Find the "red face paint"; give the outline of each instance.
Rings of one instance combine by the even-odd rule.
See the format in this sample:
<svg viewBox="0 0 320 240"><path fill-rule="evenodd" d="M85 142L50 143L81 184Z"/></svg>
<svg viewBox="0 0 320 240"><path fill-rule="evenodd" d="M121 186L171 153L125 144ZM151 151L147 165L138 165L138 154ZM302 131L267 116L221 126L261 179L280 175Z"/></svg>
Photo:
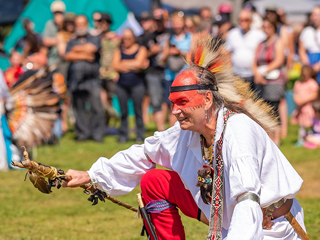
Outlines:
<svg viewBox="0 0 320 240"><path fill-rule="evenodd" d="M203 95L198 93L197 90L191 90L187 91L175 92L170 93L169 98L169 99L172 103L173 111L174 113L176 107L182 110L188 108L194 109L200 106L204 103ZM197 84L197 80L195 76L192 72L188 71L184 71L179 75L177 77L174 81L172 85L173 86L179 86L192 85Z"/></svg>

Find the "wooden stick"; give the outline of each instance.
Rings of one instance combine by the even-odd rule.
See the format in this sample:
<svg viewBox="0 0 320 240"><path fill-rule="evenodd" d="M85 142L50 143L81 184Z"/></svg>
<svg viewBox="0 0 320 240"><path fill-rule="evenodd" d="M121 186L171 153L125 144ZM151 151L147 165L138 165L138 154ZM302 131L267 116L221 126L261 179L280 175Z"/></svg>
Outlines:
<svg viewBox="0 0 320 240"><path fill-rule="evenodd" d="M309 236L307 234L302 228L295 218L294 217L290 211L288 213L284 215L285 217L291 225L298 235L302 240L310 240Z"/></svg>
<svg viewBox="0 0 320 240"><path fill-rule="evenodd" d="M126 208L137 213L138 209L134 207L129 204L122 202L113 197L112 198L109 194L105 193L105 199L107 199L114 203L118 205ZM91 184L84 184L86 185L81 185L80 187L87 191L89 191L94 194L95 193L97 189ZM67 175L64 177L66 181L70 181L72 178L71 176Z"/></svg>
<svg viewBox="0 0 320 240"><path fill-rule="evenodd" d="M44 165L30 160L28 154L25 147L21 147L25 150L24 151L23 153L25 160L20 163L13 161L12 160L12 165L18 167L27 169L39 176L46 177L49 179L53 180L57 177L58 177L62 176L65 181L69 181L73 178L69 175L59 175L58 171L56 168ZM132 206L131 205L120 201L106 193L105 194L105 198L118 205L126 208L137 213L138 209ZM95 193L97 189L91 184L87 184L80 186L80 187L94 194Z"/></svg>

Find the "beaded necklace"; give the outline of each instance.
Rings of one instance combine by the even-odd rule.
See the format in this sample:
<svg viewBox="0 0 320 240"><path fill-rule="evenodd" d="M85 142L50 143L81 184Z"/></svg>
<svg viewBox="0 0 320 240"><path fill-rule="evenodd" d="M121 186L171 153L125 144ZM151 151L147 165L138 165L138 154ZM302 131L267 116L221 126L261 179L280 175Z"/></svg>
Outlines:
<svg viewBox="0 0 320 240"><path fill-rule="evenodd" d="M204 140L205 140L202 134L200 136L200 140L202 153L202 157L203 159L204 165L211 166L214 158L214 149L216 133L216 128L214 131L214 136L213 143L209 148L205 148L204 145Z"/></svg>

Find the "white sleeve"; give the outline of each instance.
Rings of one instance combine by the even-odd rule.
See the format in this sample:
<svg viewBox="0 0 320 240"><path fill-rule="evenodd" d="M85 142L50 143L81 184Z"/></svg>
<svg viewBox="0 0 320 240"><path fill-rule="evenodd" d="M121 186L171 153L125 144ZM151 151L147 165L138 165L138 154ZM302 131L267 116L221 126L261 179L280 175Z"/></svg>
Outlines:
<svg viewBox="0 0 320 240"><path fill-rule="evenodd" d="M250 200L246 200L236 204L234 209L228 234L228 240L237 239L263 239L263 234L262 223L263 217L262 212L260 206L257 202ZM240 157L235 160L231 164L229 177L230 179L230 196L232 201L237 201L237 197L242 193L251 192L257 194L260 198L260 194L259 196L261 186L259 178L259 164L257 160L253 157Z"/></svg>
<svg viewBox="0 0 320 240"><path fill-rule="evenodd" d="M267 39L267 38L266 34L262 31L260 31L260 41L258 42L262 42Z"/></svg>
<svg viewBox="0 0 320 240"><path fill-rule="evenodd" d="M157 132L153 135L155 136L150 137L145 140L145 153L147 154L151 161L162 166L167 168L172 169L172 163L173 157L176 152L177 146L180 136L181 130L180 126L178 122L176 122L174 126L165 131L161 132Z"/></svg>
<svg viewBox="0 0 320 240"><path fill-rule="evenodd" d="M228 233L227 240L257 240L263 239L263 230L262 225L263 215L260 207L258 203L251 200L246 200L241 202L240 202L235 206L232 217Z"/></svg>
<svg viewBox="0 0 320 240"><path fill-rule="evenodd" d="M112 195L123 195L128 193L132 191L140 182L141 178L147 171L155 168L155 164L151 163L147 158L144 153L144 145L134 145L126 150L119 152L109 159L102 157L97 160L92 166L88 172L92 182L102 188L103 190Z"/></svg>
<svg viewBox="0 0 320 240"><path fill-rule="evenodd" d="M299 37L299 40L302 42L306 42L307 38L306 40L308 34L307 33L307 28L306 28L304 29L303 29Z"/></svg>
<svg viewBox="0 0 320 240"><path fill-rule="evenodd" d="M181 129L180 130L179 123L173 127L163 132L157 132L152 136L145 139L145 143L141 145L132 145L129 149L119 152L109 159L102 157L97 160L92 166L88 172L92 182L100 186L103 190L112 195L123 195L130 192L139 184L142 177L147 171L155 168L156 164L158 164L167 168L172 169L171 164L171 160L175 152Z"/></svg>

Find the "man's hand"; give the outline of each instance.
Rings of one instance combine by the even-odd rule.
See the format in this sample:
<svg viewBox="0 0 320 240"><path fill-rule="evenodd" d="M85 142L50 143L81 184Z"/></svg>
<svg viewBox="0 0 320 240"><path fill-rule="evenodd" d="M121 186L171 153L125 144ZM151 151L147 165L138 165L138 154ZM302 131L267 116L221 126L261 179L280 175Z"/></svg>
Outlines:
<svg viewBox="0 0 320 240"><path fill-rule="evenodd" d="M71 51L77 52L77 53L94 54L98 51L97 47L91 43L85 43L87 44L77 45L71 48Z"/></svg>
<svg viewBox="0 0 320 240"><path fill-rule="evenodd" d="M158 54L161 50L161 48L159 44L155 44L151 47L150 47L149 51L153 54L151 55L155 55Z"/></svg>
<svg viewBox="0 0 320 240"><path fill-rule="evenodd" d="M264 229L271 230L272 227L274 223L271 220L272 215L268 216L267 212L268 214L268 212L266 208L264 208L262 209L263 215L263 221L262 226Z"/></svg>
<svg viewBox="0 0 320 240"><path fill-rule="evenodd" d="M318 62L312 66L313 69L316 73L320 71L320 62Z"/></svg>
<svg viewBox="0 0 320 240"><path fill-rule="evenodd" d="M71 169L69 169L66 174L67 175L72 178L71 179L71 180L67 182L68 181L63 182L62 187L79 187L88 183L92 181L91 180L89 174L85 171L79 171Z"/></svg>
<svg viewBox="0 0 320 240"><path fill-rule="evenodd" d="M95 56L92 54L84 54L85 60L90 61L88 62L93 62L95 60Z"/></svg>
<svg viewBox="0 0 320 240"><path fill-rule="evenodd" d="M169 55L179 55L181 53L179 49L175 47L170 47L169 50Z"/></svg>
<svg viewBox="0 0 320 240"><path fill-rule="evenodd" d="M64 60L73 62L75 61L84 60L89 62L93 62L95 58L94 54L85 53L75 52L71 50L71 51L66 54L64 58Z"/></svg>

